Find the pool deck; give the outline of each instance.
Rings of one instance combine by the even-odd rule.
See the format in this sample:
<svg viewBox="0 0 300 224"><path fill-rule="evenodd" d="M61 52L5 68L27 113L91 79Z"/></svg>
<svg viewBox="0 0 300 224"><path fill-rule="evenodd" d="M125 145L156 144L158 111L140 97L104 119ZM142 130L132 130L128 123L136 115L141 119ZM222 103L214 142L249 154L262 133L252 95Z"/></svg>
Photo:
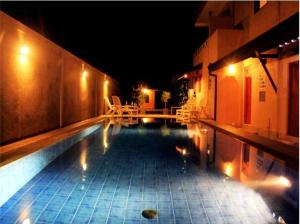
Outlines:
<svg viewBox="0 0 300 224"><path fill-rule="evenodd" d="M38 150L42 148L58 142L66 138L76 134L90 126L100 123L106 119L111 118L116 118L120 117L127 118L131 117L138 118L144 118L146 117L151 118L172 119L176 119L176 115L152 114L138 114L136 115L104 115L83 121L58 129L32 137L9 144L0 147L0 167ZM299 147L294 145L290 145L251 133L247 132L240 128L236 128L232 126L218 123L212 120L201 119L199 121L219 131L252 145L287 161L288 165L298 169L299 159Z"/></svg>

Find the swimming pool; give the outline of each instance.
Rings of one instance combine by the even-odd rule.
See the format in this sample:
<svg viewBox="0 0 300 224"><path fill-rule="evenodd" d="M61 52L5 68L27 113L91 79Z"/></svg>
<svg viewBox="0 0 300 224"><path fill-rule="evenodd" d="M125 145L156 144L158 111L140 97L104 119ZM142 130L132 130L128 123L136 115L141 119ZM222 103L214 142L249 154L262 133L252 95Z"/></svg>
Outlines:
<svg viewBox="0 0 300 224"><path fill-rule="evenodd" d="M298 223L298 173L286 167L283 161L270 155L207 127L201 124L194 124L182 125L165 120L152 120L148 118L137 122L131 119L127 120L112 120L104 122L98 129L57 158L30 181L0 208L0 223L117 223L181 223L231 223L275 223L280 215L288 223ZM157 215L152 219L142 217L142 210L151 209L157 211Z"/></svg>

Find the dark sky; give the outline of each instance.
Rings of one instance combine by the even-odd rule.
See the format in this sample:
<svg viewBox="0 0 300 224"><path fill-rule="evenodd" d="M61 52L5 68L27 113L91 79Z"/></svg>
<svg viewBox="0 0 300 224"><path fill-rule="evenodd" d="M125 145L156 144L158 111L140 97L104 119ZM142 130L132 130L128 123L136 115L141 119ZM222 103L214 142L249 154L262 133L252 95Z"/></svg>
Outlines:
<svg viewBox="0 0 300 224"><path fill-rule="evenodd" d="M127 94L130 90L132 85L143 81L150 87L160 89L166 89L170 86L173 76L191 68L192 64L192 54L200 45L206 37L206 31L194 27L195 15L203 3L195 2L39 2L31 2L27 3L17 2L2 2L0 6L1 10L12 16L74 54L85 60L92 65L109 74L120 82L122 93Z"/></svg>

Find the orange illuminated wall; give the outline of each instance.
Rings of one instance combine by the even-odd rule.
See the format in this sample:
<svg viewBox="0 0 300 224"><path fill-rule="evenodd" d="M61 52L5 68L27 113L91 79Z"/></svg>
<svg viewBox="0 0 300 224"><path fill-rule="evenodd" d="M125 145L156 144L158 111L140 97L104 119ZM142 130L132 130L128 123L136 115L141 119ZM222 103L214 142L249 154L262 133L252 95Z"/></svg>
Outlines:
<svg viewBox="0 0 300 224"><path fill-rule="evenodd" d="M147 89L144 93L146 97L145 98L145 102L139 106L143 109L154 109L155 107L155 90L151 89Z"/></svg>
<svg viewBox="0 0 300 224"><path fill-rule="evenodd" d="M75 122L98 116L104 112L103 91L105 74L47 39L14 19L0 11L0 125L0 145L1 145L51 130L62 127ZM108 76L106 76L109 81L108 90L108 95L117 94L117 83Z"/></svg>

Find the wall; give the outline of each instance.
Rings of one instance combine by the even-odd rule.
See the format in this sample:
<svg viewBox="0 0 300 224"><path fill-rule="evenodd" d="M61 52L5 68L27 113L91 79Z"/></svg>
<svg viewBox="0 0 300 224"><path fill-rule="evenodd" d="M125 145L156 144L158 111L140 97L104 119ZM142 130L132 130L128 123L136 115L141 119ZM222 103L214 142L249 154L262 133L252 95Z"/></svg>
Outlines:
<svg viewBox="0 0 300 224"><path fill-rule="evenodd" d="M8 143L54 129L65 126L72 123L100 115L104 110L103 95L104 73L94 68L84 61L78 58L14 19L0 11L0 90L0 145ZM109 87L115 91L117 84L115 80L108 77L109 81ZM22 53L21 48L27 46L28 52ZM88 71L85 78L82 71ZM108 94L113 94L110 90Z"/></svg>
<svg viewBox="0 0 300 224"><path fill-rule="evenodd" d="M270 1L256 13L254 14L250 17L249 28L249 40L251 40L268 30L285 20L289 17L298 12L299 12L299 3L298 1L290 2L286 1L282 2L278 1Z"/></svg>
<svg viewBox="0 0 300 224"><path fill-rule="evenodd" d="M218 85L217 94L217 121L221 123L230 124L245 128L249 131L257 132L262 135L268 136L272 138L276 138L285 139L292 142L299 140L291 136L287 136L287 127L288 95L288 69L289 63L300 60L298 55L294 55L280 60L276 59L268 59L266 65L273 79L277 86L278 92L276 94L272 87L270 82L262 66L257 58L249 58L233 65L235 69L234 73L230 74L228 71L228 67L226 67L217 71L217 81ZM251 124L244 124L244 89L245 87L244 80L246 76L250 76L252 80L251 91ZM259 91L265 91L265 101L259 101Z"/></svg>
<svg viewBox="0 0 300 224"><path fill-rule="evenodd" d="M280 85L278 85L278 102L277 109L278 113L277 117L278 121L278 126L277 128L279 131L280 138L281 136L285 136L287 132L288 122L288 89L288 84L289 78L288 80L289 74L289 63L297 61L299 61L299 55L296 55L289 57L283 59L283 60L279 61L279 74L283 74L278 77L278 83L280 83Z"/></svg>
<svg viewBox="0 0 300 224"><path fill-rule="evenodd" d="M155 90L151 89L147 89L145 93L143 93L149 97L149 101L147 104L146 102L140 105L141 109L154 109L155 107Z"/></svg>
<svg viewBox="0 0 300 224"><path fill-rule="evenodd" d="M215 62L281 22L299 11L299 2L275 2L269 2L256 13L254 13L254 2L233 2L234 14L234 25L242 24L244 29L218 29L214 31L199 49L197 49L193 57L193 65L202 64L202 69L201 92L197 96L198 105L206 107L208 111L211 111L214 99L212 92L213 88L208 90L209 82L209 72L207 68L209 64ZM257 60L252 60L250 66L253 79L253 95L252 100L253 122L253 126L260 129L268 129L276 132L285 133L286 125L286 114L285 107L286 100L283 95L280 103L274 94L274 92L261 66ZM245 65L237 63L239 67L237 76L233 77L229 77L226 73L226 68L215 71L218 75L217 117L220 122L231 123L235 123L239 125L243 125L243 76L244 69ZM275 60L268 60L267 66L271 73L275 82L279 84L278 88L280 89L281 79L286 76L282 75L278 76L278 74L283 74L277 69L283 69L284 65ZM257 87L259 81L258 76L264 77L267 91L267 101L264 103L258 103L258 97L259 89ZM226 110L231 109L232 113L226 115ZM268 107L273 112L265 113ZM230 85L231 91L227 91L228 86ZM278 97L281 94L279 89ZM277 115L277 110L281 111Z"/></svg>

